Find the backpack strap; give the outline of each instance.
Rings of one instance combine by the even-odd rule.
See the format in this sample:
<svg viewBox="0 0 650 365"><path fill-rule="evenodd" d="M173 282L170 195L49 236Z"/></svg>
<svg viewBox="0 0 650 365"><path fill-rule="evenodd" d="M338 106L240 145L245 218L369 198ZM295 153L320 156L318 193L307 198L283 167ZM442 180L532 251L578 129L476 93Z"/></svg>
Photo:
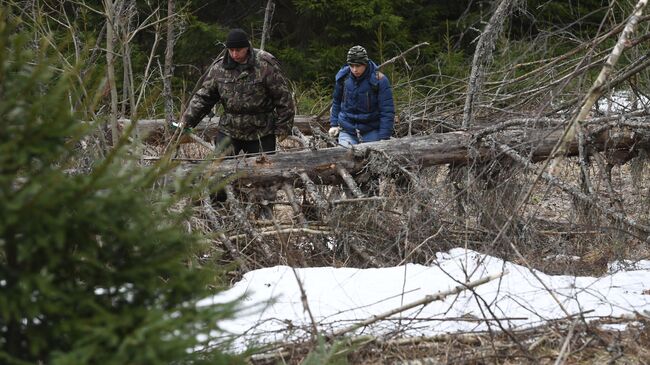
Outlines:
<svg viewBox="0 0 650 365"><path fill-rule="evenodd" d="M346 95L345 90L345 83L349 77L350 73L349 69L348 72L342 77L338 80L337 79L338 86L340 89L341 97L341 101L344 102L345 100Z"/></svg>
<svg viewBox="0 0 650 365"><path fill-rule="evenodd" d="M379 71L376 71L375 73L377 82L371 83L371 86L375 94L378 94L379 89L379 85L378 81L383 79L385 76L384 74Z"/></svg>
<svg viewBox="0 0 650 365"><path fill-rule="evenodd" d="M342 99L340 100L344 101L345 99L345 83L349 77L350 73L350 71L348 71L345 75L338 80L339 89L341 87ZM379 83L377 82L370 82L371 86L372 89L375 94L378 94L379 90ZM378 71L375 72L375 77L377 81L382 80L385 76L382 72Z"/></svg>
<svg viewBox="0 0 650 365"><path fill-rule="evenodd" d="M350 71L349 71L346 73L340 78L336 81L339 83L340 87L343 87L345 83L349 77L350 73Z"/></svg>

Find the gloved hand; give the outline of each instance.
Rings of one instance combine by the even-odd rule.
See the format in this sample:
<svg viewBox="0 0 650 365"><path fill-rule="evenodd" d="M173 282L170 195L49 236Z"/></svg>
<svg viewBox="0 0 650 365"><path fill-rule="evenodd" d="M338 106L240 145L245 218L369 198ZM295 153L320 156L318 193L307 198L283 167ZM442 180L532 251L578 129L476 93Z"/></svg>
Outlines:
<svg viewBox="0 0 650 365"><path fill-rule="evenodd" d="M280 135L276 135L277 141L279 143L285 140L288 136L289 135L283 134L278 134Z"/></svg>
<svg viewBox="0 0 650 365"><path fill-rule="evenodd" d="M339 133L341 128L339 127L331 127L328 132L329 136L333 138L337 137Z"/></svg>
<svg viewBox="0 0 650 365"><path fill-rule="evenodd" d="M181 128L181 123L179 122L172 121L171 125L170 123L171 130L175 133L177 130ZM184 134L188 134L192 133L192 128L188 127L183 127L182 129L182 133Z"/></svg>

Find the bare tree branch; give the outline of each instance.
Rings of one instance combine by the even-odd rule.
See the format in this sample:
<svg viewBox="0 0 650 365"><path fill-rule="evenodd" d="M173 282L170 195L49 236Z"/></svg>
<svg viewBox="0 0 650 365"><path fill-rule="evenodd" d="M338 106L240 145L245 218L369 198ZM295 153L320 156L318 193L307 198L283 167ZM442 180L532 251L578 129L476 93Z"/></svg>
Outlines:
<svg viewBox="0 0 650 365"><path fill-rule="evenodd" d="M448 290L438 292L437 294L428 295L421 299L407 304L398 308L376 315L365 320L347 327L335 331L327 336L331 338L340 336L352 332L356 330L387 318L398 313L420 306L424 306L434 301L442 300L448 296L457 294L469 288L474 288L499 278L507 274L507 272L501 272L501 273L490 275L480 279L460 285Z"/></svg>
<svg viewBox="0 0 650 365"><path fill-rule="evenodd" d="M473 58L471 72L467 89L467 94L464 109L462 127L467 128L471 125L474 115L474 107L481 91L487 68L493 58L492 53L496 45L496 41L503 27L504 22L508 18L510 10L519 0L501 0L498 6L480 37Z"/></svg>

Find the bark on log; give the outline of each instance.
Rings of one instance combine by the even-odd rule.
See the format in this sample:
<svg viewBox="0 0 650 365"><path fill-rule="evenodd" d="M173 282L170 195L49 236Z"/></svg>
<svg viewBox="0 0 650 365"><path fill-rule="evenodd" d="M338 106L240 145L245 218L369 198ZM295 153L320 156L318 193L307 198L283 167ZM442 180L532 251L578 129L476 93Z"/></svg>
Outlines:
<svg viewBox="0 0 650 365"><path fill-rule="evenodd" d="M162 139L166 127L166 123L164 119L142 119L138 120L137 133L145 141L153 141L158 139ZM312 127L326 131L329 127L329 122L327 118L319 119L312 116L296 116L294 122L295 127L303 134L308 135L312 135ZM219 117L216 116L211 118L204 118L194 129L194 134L200 136L206 140L211 142L218 131L218 125ZM121 130L125 130L130 124L130 119L120 119L117 124ZM193 140L185 136L180 143L188 143L193 142Z"/></svg>
<svg viewBox="0 0 650 365"><path fill-rule="evenodd" d="M338 168L343 168L353 175L360 174L372 155L391 158L394 162L410 168L417 168L443 164L455 164L460 165L476 162L482 162L504 155L475 140L475 135L481 135L477 129L474 134L470 132L455 132L417 137L394 139L357 145L353 148L337 147L287 153L265 154L249 157L230 158L216 161L207 168L207 173L217 179L229 177L237 180L241 183L262 186L276 185L280 184L301 185L300 175L304 173L316 184L338 184L343 182ZM553 131L519 129L495 133L491 137L500 143L510 146L521 154L529 157L534 162L546 159L563 133L562 129ZM648 148L650 144L650 133L623 128L616 128L611 130L602 130L595 134L587 136L593 151L629 151ZM573 141L568 146L568 155L578 155L578 141ZM191 163L183 163L179 168L186 173L195 166Z"/></svg>

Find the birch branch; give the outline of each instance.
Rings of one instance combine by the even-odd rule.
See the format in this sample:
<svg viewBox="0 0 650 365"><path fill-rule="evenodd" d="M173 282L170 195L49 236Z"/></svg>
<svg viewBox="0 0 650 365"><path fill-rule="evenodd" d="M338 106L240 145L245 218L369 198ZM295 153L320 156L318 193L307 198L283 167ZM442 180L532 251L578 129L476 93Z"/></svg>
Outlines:
<svg viewBox="0 0 650 365"><path fill-rule="evenodd" d="M270 236L278 234L283 234L300 233L318 235L331 235L332 231L318 230L307 228L297 228L287 228L279 230L275 230L261 231L257 232L259 236ZM232 241L240 239L244 239L248 237L247 234L239 234L228 237L228 239Z"/></svg>
<svg viewBox="0 0 650 365"><path fill-rule="evenodd" d="M631 35L634 32L648 0L639 0L623 31L621 33L617 42L602 68L596 80L583 100L579 113L574 117L565 130L564 136L559 142L555 152L551 154L553 160L549 168L548 172L551 176L561 160L567 149L567 145L574 140L577 128L581 128L581 123L585 120L596 101L603 94L603 87L626 46Z"/></svg>

